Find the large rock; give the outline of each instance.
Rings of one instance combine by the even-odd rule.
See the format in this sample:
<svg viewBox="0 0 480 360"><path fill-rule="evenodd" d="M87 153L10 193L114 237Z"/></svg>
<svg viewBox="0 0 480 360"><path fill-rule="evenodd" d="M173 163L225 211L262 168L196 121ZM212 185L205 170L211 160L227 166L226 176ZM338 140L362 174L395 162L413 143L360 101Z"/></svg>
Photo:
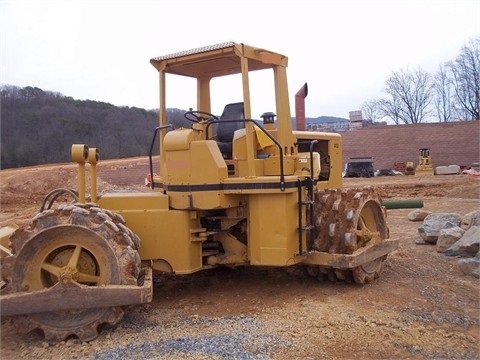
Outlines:
<svg viewBox="0 0 480 360"><path fill-rule="evenodd" d="M424 219L423 224L419 227L418 231L420 235L424 241L429 243L436 244L441 229L449 228L459 226L461 221L461 216L456 213L434 213L429 215Z"/></svg>
<svg viewBox="0 0 480 360"><path fill-rule="evenodd" d="M431 213L421 209L414 209L416 210L412 210L407 216L409 221L422 221Z"/></svg>
<svg viewBox="0 0 480 360"><path fill-rule="evenodd" d="M462 237L445 251L444 254L448 256L452 256L473 257L479 252L480 248L480 226L471 226L464 234Z"/></svg>
<svg viewBox="0 0 480 360"><path fill-rule="evenodd" d="M480 226L480 211L473 211L463 216L461 223L461 227L465 229L467 229L472 226L475 225Z"/></svg>
<svg viewBox="0 0 480 360"><path fill-rule="evenodd" d="M458 226L453 226L455 227L445 228L440 230L438 239L436 243L436 248L437 252L443 253L444 252L461 238L465 234L465 230Z"/></svg>
<svg viewBox="0 0 480 360"><path fill-rule="evenodd" d="M480 278L480 251L474 258L470 258L460 259L458 263L462 272L467 275L471 275L477 278Z"/></svg>

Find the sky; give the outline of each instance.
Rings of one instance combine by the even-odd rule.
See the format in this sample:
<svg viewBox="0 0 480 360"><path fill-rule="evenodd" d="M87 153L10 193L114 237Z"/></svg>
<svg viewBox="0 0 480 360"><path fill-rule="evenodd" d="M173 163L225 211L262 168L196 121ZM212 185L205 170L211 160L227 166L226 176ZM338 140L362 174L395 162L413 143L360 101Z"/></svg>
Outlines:
<svg viewBox="0 0 480 360"><path fill-rule="evenodd" d="M0 41L1 60L0 85L33 86L82 100L88 99L110 103L114 105L155 109L159 107L158 72L149 62L151 58L180 51L231 41L257 46L288 56L288 82L293 117L295 93L307 82L308 88L305 109L307 117L330 116L348 118L349 112L360 109L365 101L387 96L383 91L386 81L393 71L419 68L433 75L444 62L455 60L463 46L480 34L480 0L385 0L381 1L343 0L225 0L221 1L203 0L111 1L101 0L21 1L0 0ZM179 88L167 98L167 106L183 109L195 108L195 100ZM221 99L214 103L212 113L221 113L220 103L236 102L238 98L227 99L231 86L225 85ZM257 119L263 111L274 111L266 99L264 109L253 109L252 114ZM263 97L260 85L252 96Z"/></svg>

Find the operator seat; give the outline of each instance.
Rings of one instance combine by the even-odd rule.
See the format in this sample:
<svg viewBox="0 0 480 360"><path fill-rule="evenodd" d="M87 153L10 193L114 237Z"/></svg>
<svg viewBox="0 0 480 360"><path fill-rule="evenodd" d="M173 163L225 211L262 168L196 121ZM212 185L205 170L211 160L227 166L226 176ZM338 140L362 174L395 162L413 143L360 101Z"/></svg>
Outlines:
<svg viewBox="0 0 480 360"><path fill-rule="evenodd" d="M238 103L231 103L226 105L222 114L220 118L217 129L217 143L220 150L224 158L232 158L232 144L235 131L245 127L245 123L240 121L238 122L222 122L222 120L239 120L244 119L244 105L243 101Z"/></svg>

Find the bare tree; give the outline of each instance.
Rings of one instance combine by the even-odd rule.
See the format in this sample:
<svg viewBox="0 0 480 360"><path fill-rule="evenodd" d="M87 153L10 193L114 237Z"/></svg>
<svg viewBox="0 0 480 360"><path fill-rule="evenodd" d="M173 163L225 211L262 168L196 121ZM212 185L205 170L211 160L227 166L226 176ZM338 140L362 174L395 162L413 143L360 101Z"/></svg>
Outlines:
<svg viewBox="0 0 480 360"><path fill-rule="evenodd" d="M375 100L369 100L365 102L362 106L362 111L364 118L373 122L379 120L384 117L384 114L379 100L377 99L373 99Z"/></svg>
<svg viewBox="0 0 480 360"><path fill-rule="evenodd" d="M448 68L451 71L457 109L460 113L465 115L465 120L473 120L480 119L480 36L479 36L470 41L470 43L462 48L460 54L455 61L447 63Z"/></svg>
<svg viewBox="0 0 480 360"><path fill-rule="evenodd" d="M419 68L418 70L412 73L408 70L401 70L397 72L393 72L386 82L385 92L390 95L391 99L383 99L381 102L385 115L391 117L393 121L397 124L401 121L406 124L411 123L420 123L430 115L429 106L432 99L432 95L431 91L433 84L430 75Z"/></svg>
<svg viewBox="0 0 480 360"><path fill-rule="evenodd" d="M451 78L447 67L441 64L437 73L434 78L434 82L433 87L435 97L434 98L434 103L439 121L447 122L453 120L456 115L454 100L454 96L453 83Z"/></svg>
<svg viewBox="0 0 480 360"><path fill-rule="evenodd" d="M381 108L382 114L386 117L390 117L393 121L394 123L398 125L399 124L401 120L400 115L401 109L401 105L397 98L393 98L391 99L381 99L379 100L379 104Z"/></svg>

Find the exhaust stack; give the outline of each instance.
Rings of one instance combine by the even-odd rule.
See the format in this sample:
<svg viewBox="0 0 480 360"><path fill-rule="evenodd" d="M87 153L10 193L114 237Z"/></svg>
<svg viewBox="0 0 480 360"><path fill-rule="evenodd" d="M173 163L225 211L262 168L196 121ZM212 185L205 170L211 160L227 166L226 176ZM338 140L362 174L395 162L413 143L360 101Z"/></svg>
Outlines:
<svg viewBox="0 0 480 360"><path fill-rule="evenodd" d="M305 104L305 98L308 94L308 88L307 83L305 83L296 94L295 97L295 110L296 126L296 130L304 130L306 129L306 125Z"/></svg>

